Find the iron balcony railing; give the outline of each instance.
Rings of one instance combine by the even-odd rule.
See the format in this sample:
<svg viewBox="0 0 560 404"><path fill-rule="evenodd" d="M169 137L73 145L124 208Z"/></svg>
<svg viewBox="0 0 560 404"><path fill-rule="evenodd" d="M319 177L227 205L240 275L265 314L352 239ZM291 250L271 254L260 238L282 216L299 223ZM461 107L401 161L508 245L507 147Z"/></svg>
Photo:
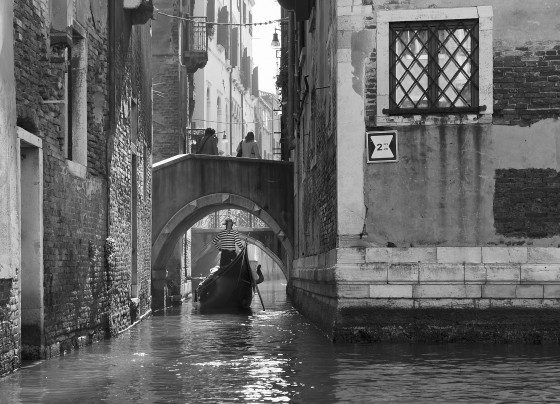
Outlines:
<svg viewBox="0 0 560 404"><path fill-rule="evenodd" d="M183 64L188 67L189 71L193 72L205 66L208 59L208 35L214 28L212 24L207 22L207 17L187 17L188 19L183 21L183 36L182 40L183 44Z"/></svg>

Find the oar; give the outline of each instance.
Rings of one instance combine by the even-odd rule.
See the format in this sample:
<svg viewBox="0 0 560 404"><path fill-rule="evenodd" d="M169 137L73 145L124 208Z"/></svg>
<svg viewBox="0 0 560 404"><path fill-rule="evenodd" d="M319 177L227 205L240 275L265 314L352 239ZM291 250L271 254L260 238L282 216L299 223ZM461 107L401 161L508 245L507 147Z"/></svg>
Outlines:
<svg viewBox="0 0 560 404"><path fill-rule="evenodd" d="M256 282L254 279L253 274L251 269L249 269L250 274L252 283L257 292L264 312L266 310L264 304L260 291Z"/></svg>
<svg viewBox="0 0 560 404"><path fill-rule="evenodd" d="M253 276L252 270L248 262L247 265L251 281L253 287L257 292L264 312L266 310L264 304L260 291ZM246 239L245 250L245 254L244 259L245 259L247 252L247 245L248 241Z"/></svg>

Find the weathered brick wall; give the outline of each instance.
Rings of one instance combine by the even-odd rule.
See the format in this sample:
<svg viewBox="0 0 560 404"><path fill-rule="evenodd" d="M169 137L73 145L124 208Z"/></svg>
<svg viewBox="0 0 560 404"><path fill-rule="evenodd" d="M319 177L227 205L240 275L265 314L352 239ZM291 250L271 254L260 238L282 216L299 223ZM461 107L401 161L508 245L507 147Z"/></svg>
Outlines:
<svg viewBox="0 0 560 404"><path fill-rule="evenodd" d="M151 86L144 84L151 82L149 53L149 31L151 27L147 24L129 29L123 28L121 34L116 37L113 49L115 84L115 101L112 120L115 125L114 135L110 138L109 223L109 236L114 242L115 249L114 258L109 266L110 280L109 289L110 311L110 332L114 335L130 326L133 321L150 310L151 304L151 168L152 135L151 130ZM132 225L131 221L132 205L132 153L137 155L137 224L138 228L137 251L137 271L139 290L138 297L139 301L132 300L131 294L132 258ZM131 132L131 100L135 100L138 110L138 130L136 144L133 143ZM130 27L130 16L122 11L122 5L115 4L114 8L118 27Z"/></svg>
<svg viewBox="0 0 560 404"><path fill-rule="evenodd" d="M12 372L18 368L20 364L19 310L17 281L10 279L0 279L0 376Z"/></svg>
<svg viewBox="0 0 560 404"><path fill-rule="evenodd" d="M89 341L103 337L107 321L106 315L108 306L105 282L105 267L102 253L107 229L106 209L107 199L105 172L105 139L104 126L108 113L106 100L107 90L107 27L104 21L80 21L87 31L88 55L88 171L85 179L70 174L63 152L64 104L59 102L64 96L64 55L62 49L49 48L48 5L47 0L39 1L23 0L15 3L14 12L15 58L18 124L43 139L44 183L44 246L45 324L44 328L46 356L57 355ZM42 101L56 101L47 104Z"/></svg>
<svg viewBox="0 0 560 404"><path fill-rule="evenodd" d="M154 163L184 152L183 127L190 127L189 112L189 102L188 91L184 91L189 86L189 79L184 68L180 67L180 61L178 57L179 47L179 20L162 16L153 22L153 41L152 58L154 91ZM163 0L158 4L158 8L171 15L179 15L179 0Z"/></svg>
<svg viewBox="0 0 560 404"><path fill-rule="evenodd" d="M188 108L185 110L178 109L181 104L180 93L181 95L178 69L179 71L179 62L177 56L153 56L154 83L159 83L153 89L157 91L154 95L154 163L184 152L184 141L182 137L181 124L181 113L188 117Z"/></svg>
<svg viewBox="0 0 560 404"><path fill-rule="evenodd" d="M192 74L187 74L186 68L182 66L177 55L179 51L179 20L163 17L153 22L153 37L152 58L154 91L154 162L158 162L185 152L185 128L190 128L191 109L195 107L189 100L189 89L193 84ZM190 273L191 261L183 257L183 243L190 244L184 236L177 244L166 265L166 274L167 296L178 295L187 290L184 267ZM163 0L157 6L168 14L179 14L179 0ZM165 304L171 304L169 300Z"/></svg>
<svg viewBox="0 0 560 404"><path fill-rule="evenodd" d="M331 40L329 47L319 46L313 46L314 42L325 44L327 40L329 27L326 23L333 15L336 2L331 2L317 9L323 14L317 17L318 24L312 37L308 36L310 42L306 48L315 53L314 57L308 56L308 60L314 60L316 65L308 67L316 74L314 81L319 88L306 95L310 106L306 111L310 113L309 125L301 132L304 165L300 168L305 176L302 188L303 205L300 214L300 219L303 232L303 237L296 247L296 256L307 255L316 255L330 250L336 246L337 220L336 187L336 122L337 118L336 107L337 90L336 85L336 54L335 41Z"/></svg>
<svg viewBox="0 0 560 404"><path fill-rule="evenodd" d="M62 101L64 97L64 54L62 49L50 46L48 0L20 0L14 6L14 40L18 124L43 140L44 206L44 334L45 356L50 357L105 337L108 331L115 333L131 325L131 311L137 316L150 311L151 190L151 94L149 25L131 29L130 13L124 11L122 1L94 3L84 11L84 4L76 3L75 20L87 31L87 172L85 178L72 174L63 152L65 110ZM130 233L131 151L128 109L132 95L137 101L139 114L138 157L138 263L139 303L130 302ZM119 253L116 267L108 265L105 256L108 235L117 238ZM115 29L108 29L110 21L115 21Z"/></svg>
<svg viewBox="0 0 560 404"><path fill-rule="evenodd" d="M560 174L555 169L502 169L495 172L495 194L493 204L496 233L509 237L528 238L542 238L555 236L560 234L560 207L558 196L560 185Z"/></svg>
<svg viewBox="0 0 560 404"><path fill-rule="evenodd" d="M504 41L496 40L494 50L494 111L493 120L494 124L517 125L526 126L546 118L557 118L560 114L560 41L530 41L511 44Z"/></svg>

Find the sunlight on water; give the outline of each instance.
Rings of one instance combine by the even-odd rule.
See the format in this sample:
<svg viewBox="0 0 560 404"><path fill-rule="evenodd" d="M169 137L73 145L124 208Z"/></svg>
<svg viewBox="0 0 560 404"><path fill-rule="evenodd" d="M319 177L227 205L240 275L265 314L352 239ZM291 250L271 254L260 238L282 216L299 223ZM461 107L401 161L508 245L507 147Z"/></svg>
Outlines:
<svg viewBox="0 0 560 404"><path fill-rule="evenodd" d="M204 403L233 402L276 403L293 402L297 403L434 402L550 402L560 400L560 346L456 344L439 345L415 344L333 345L314 327L308 323L286 302L285 286L278 282L264 282L261 291L267 310L262 312L258 299L253 305L253 312L248 314L201 314L191 302L155 315L114 339L102 342L59 358L27 364L18 372L0 380L0 403Z"/></svg>

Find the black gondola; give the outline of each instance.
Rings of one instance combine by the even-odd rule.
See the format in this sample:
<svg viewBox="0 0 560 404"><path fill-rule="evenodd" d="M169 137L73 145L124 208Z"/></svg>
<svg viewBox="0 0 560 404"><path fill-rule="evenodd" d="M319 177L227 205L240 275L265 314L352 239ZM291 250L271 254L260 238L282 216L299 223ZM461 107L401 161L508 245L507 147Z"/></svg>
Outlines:
<svg viewBox="0 0 560 404"><path fill-rule="evenodd" d="M248 309L251 305L253 294L253 282L252 275L247 253L247 247L230 263L226 266L220 268L203 280L197 289L197 298L200 303L200 310L237 310Z"/></svg>

